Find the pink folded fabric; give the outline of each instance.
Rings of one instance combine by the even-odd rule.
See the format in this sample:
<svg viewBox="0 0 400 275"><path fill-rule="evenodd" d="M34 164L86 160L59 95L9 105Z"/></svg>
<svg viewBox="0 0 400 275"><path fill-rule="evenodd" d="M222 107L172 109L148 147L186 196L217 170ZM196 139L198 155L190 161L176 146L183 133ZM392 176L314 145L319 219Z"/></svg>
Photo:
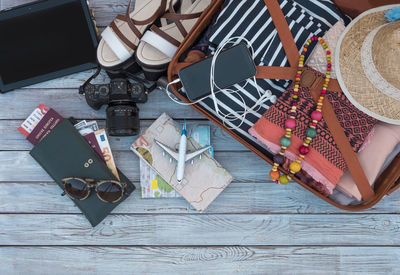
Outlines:
<svg viewBox="0 0 400 275"><path fill-rule="evenodd" d="M317 134L309 147L310 151L302 162L302 169L316 181L322 183L326 188L329 193L331 193L346 169L347 166L329 130L324 118L323 117L316 128ZM354 152L358 152L376 123L377 121L359 110L352 104L349 101L342 92L327 91L326 98L331 103L339 122L343 128L352 148ZM249 131L249 133L267 146L273 153L277 153L280 148L280 138L285 135L285 121L289 116L288 112L291 110L291 106L294 84L292 84L277 101L274 105L270 107ZM296 126L292 131L291 144L286 151L286 157L292 160L294 160L298 154L298 149L306 137L305 133L308 128L311 121L310 115L317 105L313 98L309 89L305 87L300 87L297 105L296 119ZM323 77L322 73L316 71L310 68L305 68L305 70L313 72L316 76Z"/></svg>
<svg viewBox="0 0 400 275"><path fill-rule="evenodd" d="M322 46L318 43L312 52L307 61L307 65L312 68L318 71L322 72L326 71L327 64L326 57L326 53ZM338 21L335 25L331 27L327 33L322 37L327 44L333 56L335 56L336 46L339 39L345 28L343 21ZM335 67L335 62L332 62L332 66L331 77L332 78L336 79Z"/></svg>
<svg viewBox="0 0 400 275"><path fill-rule="evenodd" d="M375 127L374 135L370 139L369 143L365 146L364 150L358 153L357 156L364 171L371 185L373 184L384 162L389 155L400 141L400 126L387 124L388 123L379 122ZM361 195L348 170L346 170L336 186L337 190L342 192L348 196L357 199L359 202L362 198Z"/></svg>

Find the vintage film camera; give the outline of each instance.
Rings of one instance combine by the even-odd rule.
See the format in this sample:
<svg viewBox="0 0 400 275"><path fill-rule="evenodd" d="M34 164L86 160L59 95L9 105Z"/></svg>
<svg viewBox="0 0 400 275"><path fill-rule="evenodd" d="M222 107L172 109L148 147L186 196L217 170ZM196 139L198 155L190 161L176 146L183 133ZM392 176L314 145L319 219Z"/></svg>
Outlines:
<svg viewBox="0 0 400 275"><path fill-rule="evenodd" d="M136 103L146 103L148 96L148 94L157 87L157 83L148 83L143 80L136 78L137 82L132 83L126 78L115 78L111 80L109 84L91 84L90 81L98 75L94 75L83 85L79 89L79 94L85 94L86 101L89 106L96 110L100 109L103 105L108 104L106 111L106 126L109 136L131 136L138 135L140 130L139 108L137 107Z"/></svg>

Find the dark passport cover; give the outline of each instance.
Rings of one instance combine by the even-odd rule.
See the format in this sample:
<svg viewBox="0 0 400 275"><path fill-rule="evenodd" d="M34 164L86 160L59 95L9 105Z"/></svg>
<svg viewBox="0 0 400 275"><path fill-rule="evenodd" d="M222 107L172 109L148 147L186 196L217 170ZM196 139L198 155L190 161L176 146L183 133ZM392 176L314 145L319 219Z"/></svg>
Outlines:
<svg viewBox="0 0 400 275"><path fill-rule="evenodd" d="M65 119L39 143L29 152L32 156L47 172L57 183L63 189L62 179L69 177L92 178L97 180L116 179L103 161L74 127L70 120ZM93 227L100 223L115 207L129 196L136 187L118 170L121 181L127 183L126 191L124 197L116 203L108 203L101 201L93 190L88 198L84 200L73 200L74 202L90 222ZM94 161L91 164L87 165L90 159Z"/></svg>

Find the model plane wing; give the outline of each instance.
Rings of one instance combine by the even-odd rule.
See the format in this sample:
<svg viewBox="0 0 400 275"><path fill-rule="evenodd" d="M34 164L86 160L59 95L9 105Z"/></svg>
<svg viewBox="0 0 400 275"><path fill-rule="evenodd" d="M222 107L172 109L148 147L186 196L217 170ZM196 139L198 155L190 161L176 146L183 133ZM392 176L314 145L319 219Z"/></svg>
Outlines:
<svg viewBox="0 0 400 275"><path fill-rule="evenodd" d="M175 150L168 146L157 140L154 141L172 158L178 161L179 153ZM204 147L192 152L186 154L185 162L189 161L207 151L212 146L206 146L208 147Z"/></svg>
<svg viewBox="0 0 400 275"><path fill-rule="evenodd" d="M156 140L154 141L167 153L174 159L177 161L178 161L178 155L179 155L177 151L162 143Z"/></svg>
<svg viewBox="0 0 400 275"><path fill-rule="evenodd" d="M186 157L185 162L189 161L197 156L201 155L203 153L208 150L211 146L206 146L208 147L204 147L192 152L186 154Z"/></svg>

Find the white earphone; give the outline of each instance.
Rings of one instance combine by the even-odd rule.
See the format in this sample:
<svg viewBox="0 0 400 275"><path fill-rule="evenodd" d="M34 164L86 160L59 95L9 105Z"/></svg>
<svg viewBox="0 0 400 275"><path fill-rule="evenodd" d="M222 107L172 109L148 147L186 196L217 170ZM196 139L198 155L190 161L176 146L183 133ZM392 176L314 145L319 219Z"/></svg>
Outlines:
<svg viewBox="0 0 400 275"><path fill-rule="evenodd" d="M169 90L170 85L180 82L179 78L169 83L166 88L167 94L171 100L178 104L185 105L190 105L197 104L206 98L212 97L216 114L220 118L224 125L231 129L235 130L241 127L245 120L248 113L259 111L263 103L270 100L275 102L275 97L270 90L266 90L263 94L260 90L260 88L257 84L255 75L249 79L247 79L243 86L239 87L242 89L248 85L250 79L254 81L259 97L252 107L248 107L239 89L226 88L222 90L215 82L215 67L218 56L225 47L229 44L235 45L242 41L245 42L250 50L252 58L254 58L254 51L250 41L243 37L232 37L223 41L216 50L212 58L210 74L210 80L211 94L194 102L188 103L180 101L174 96L173 96ZM219 109L219 100L217 99L215 89L220 93L236 94L240 98L242 110L225 113ZM228 123L236 126L229 127L225 124ZM235 122L239 121L239 123Z"/></svg>

